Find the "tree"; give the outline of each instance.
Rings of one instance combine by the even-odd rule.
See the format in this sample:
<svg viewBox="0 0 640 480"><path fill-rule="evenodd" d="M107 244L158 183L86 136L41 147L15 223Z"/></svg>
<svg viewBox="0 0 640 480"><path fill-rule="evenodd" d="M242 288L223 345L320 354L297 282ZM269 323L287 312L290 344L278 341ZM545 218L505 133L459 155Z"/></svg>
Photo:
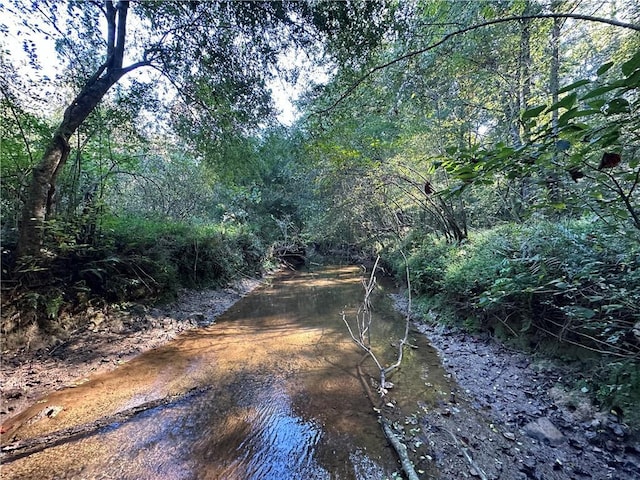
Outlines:
<svg viewBox="0 0 640 480"><path fill-rule="evenodd" d="M343 3L321 2L142 2L133 6L138 19L136 41L127 49L129 1L106 0L103 5L93 2L68 4L68 17L82 28L78 39L60 38L62 48L77 65L83 87L67 107L60 123L34 170L21 221L18 248L19 256L39 256L58 176L69 156L71 137L115 84L132 71L145 67L156 69L173 86L182 103L176 103L174 113L180 120L177 124L188 130L188 137L199 140L198 148L211 153L236 133L253 129L271 110L269 93L265 81L278 67L278 54L294 41L303 46L321 47L326 43L337 55L353 45L355 53L362 53L380 40L385 23L382 19L392 14L386 2ZM60 37L64 35L58 24L57 1L18 5L20 10L43 14ZM106 20L106 39L100 38L99 16ZM364 15L372 20L371 25L356 29ZM102 50L102 63L96 67L90 60L99 57L97 47ZM125 58L138 55L138 60L125 65Z"/></svg>
<svg viewBox="0 0 640 480"><path fill-rule="evenodd" d="M42 245L45 220L50 209L55 191L56 180L70 153L69 140L78 128L93 111L111 87L130 71L151 64L151 59L146 59L123 67L129 1L106 1L103 12L107 22L107 34L106 59L86 82L84 87L65 110L62 121L54 133L52 138L47 146L40 162L34 169L32 179L23 210L18 243L18 252L20 256L38 254Z"/></svg>

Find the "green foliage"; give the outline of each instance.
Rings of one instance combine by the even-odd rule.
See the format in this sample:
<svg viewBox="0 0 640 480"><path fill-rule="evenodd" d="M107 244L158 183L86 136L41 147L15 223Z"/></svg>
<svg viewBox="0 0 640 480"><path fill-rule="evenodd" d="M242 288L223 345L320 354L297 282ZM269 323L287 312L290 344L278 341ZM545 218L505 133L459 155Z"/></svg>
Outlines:
<svg viewBox="0 0 640 480"><path fill-rule="evenodd" d="M640 125L638 113L638 91L640 87L640 54L636 53L625 61L604 63L598 70L598 78L578 80L559 90L566 95L552 105L547 104L530 107L522 113L521 119L532 136L532 140L520 146L499 142L489 146L475 143L469 146L453 146L447 149L447 155L435 160L459 182L450 188L451 193L458 193L472 183L490 184L503 175L512 180L526 178L529 185L528 201L536 208L552 214L561 211L580 216L587 207L596 213L607 223L627 223L640 230L640 209L635 190L640 180L640 157L636 142ZM558 114L556 123L552 113Z"/></svg>
<svg viewBox="0 0 640 480"><path fill-rule="evenodd" d="M222 285L242 274L252 275L259 271L267 250L258 238L247 229L242 227L232 228L208 224L188 224L183 222L157 221L132 217L109 219L104 226L105 235L113 244L113 249L125 258L136 258L145 261L148 269L145 273L161 291L173 292L178 286L207 286Z"/></svg>
<svg viewBox="0 0 640 480"><path fill-rule="evenodd" d="M636 360L625 360L621 361L609 362L605 365L598 365L591 369L592 374L589 379L598 401L605 406L624 415L624 421L629 424L636 425L640 424L640 413L637 407L637 403L640 398L640 363Z"/></svg>
<svg viewBox="0 0 640 480"><path fill-rule="evenodd" d="M242 275L253 276L261 272L268 250L260 239L246 228L204 224L188 224L184 222L156 221L134 217L112 217L105 220L97 242L92 245L65 242L60 239L50 239L50 247L42 258L22 257L11 272L5 272L5 278L11 282L13 274L30 286L30 290L18 289L3 298L3 309L18 314L3 317L0 327L3 334L15 333L36 324L43 333L56 330L61 312L81 312L89 306L132 301L144 301L173 297L179 288L222 286ZM50 231L69 231L59 220ZM3 266L12 259L3 254Z"/></svg>
<svg viewBox="0 0 640 480"><path fill-rule="evenodd" d="M19 200L25 197L31 166L36 156L42 153L44 138L51 134L51 129L43 119L22 109L17 99L8 94L5 89L1 88L3 95L0 100L0 116L2 120L0 124L0 176L2 180L0 184L0 215L3 235L16 228L22 204ZM4 60L0 55L0 66L4 66Z"/></svg>
<svg viewBox="0 0 640 480"><path fill-rule="evenodd" d="M538 221L523 225L510 224L474 234L469 242L447 249L436 249L437 243L428 238L417 248L410 249L410 263L413 268L413 288L417 294L435 293L439 296L441 304L453 308L460 318L477 318L486 328L499 322L515 336L525 332L551 336L561 341L609 354L623 356L637 355L640 350L638 339L632 330L640 318L640 243L637 238L624 236L596 225L590 220L551 223Z"/></svg>
<svg viewBox="0 0 640 480"><path fill-rule="evenodd" d="M433 295L441 292L444 287L444 278L447 271L447 264L455 247L443 240L432 235L413 233L405 242L405 247L407 251L411 285L414 292L419 295ZM393 259L393 264L395 272L403 272L405 268L403 256L395 255Z"/></svg>

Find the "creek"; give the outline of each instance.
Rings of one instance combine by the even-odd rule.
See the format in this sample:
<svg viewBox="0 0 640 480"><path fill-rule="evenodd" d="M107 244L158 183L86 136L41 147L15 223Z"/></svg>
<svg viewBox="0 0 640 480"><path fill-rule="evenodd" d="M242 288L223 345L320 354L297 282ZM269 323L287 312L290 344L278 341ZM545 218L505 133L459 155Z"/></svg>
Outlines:
<svg viewBox="0 0 640 480"><path fill-rule="evenodd" d="M353 267L325 267L314 271L281 273L230 308L209 327L189 331L161 347L145 353L109 372L53 393L12 419L11 439L26 441L116 415L140 405L168 398L176 399L15 460L2 465L3 479L299 479L388 479L400 468L394 451L389 447L355 368L363 356L350 338L341 314L353 320L363 295L360 269ZM436 353L421 335L413 335L411 341L415 347L406 350L401 369L390 379L397 385L388 396L395 412L410 412L448 399L452 388ZM396 289L383 281L375 293L372 344L377 346L376 354L384 363L394 363L396 352L393 346L404 333L404 318L394 310L388 294ZM378 374L367 362L367 382Z"/></svg>

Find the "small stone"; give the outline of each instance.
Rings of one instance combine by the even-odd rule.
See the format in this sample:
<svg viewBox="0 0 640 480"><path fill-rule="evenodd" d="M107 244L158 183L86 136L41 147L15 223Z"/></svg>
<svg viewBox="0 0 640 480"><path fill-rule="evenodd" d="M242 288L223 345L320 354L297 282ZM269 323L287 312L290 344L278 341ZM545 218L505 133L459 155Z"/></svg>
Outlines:
<svg viewBox="0 0 640 480"><path fill-rule="evenodd" d="M46 409L45 415L50 418L54 418L63 410L63 406L57 406L53 405L55 406L51 406Z"/></svg>
<svg viewBox="0 0 640 480"><path fill-rule="evenodd" d="M615 435L619 437L623 437L627 434L621 425L616 423L609 426L609 427Z"/></svg>
<svg viewBox="0 0 640 480"><path fill-rule="evenodd" d="M511 432L503 432L503 436L507 439L513 441L515 441L515 434Z"/></svg>
<svg viewBox="0 0 640 480"><path fill-rule="evenodd" d="M524 432L529 436L542 442L545 442L553 446L561 444L565 440L563 435L556 427L548 417L542 417L528 424L524 428Z"/></svg>

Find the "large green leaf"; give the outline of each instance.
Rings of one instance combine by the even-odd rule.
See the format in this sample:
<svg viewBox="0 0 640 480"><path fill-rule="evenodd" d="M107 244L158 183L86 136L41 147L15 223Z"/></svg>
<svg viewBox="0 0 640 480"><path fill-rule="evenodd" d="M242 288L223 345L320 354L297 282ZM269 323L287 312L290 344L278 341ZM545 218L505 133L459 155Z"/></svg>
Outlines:
<svg viewBox="0 0 640 480"><path fill-rule="evenodd" d="M582 79L564 87L559 90L558 89L558 94L564 93L575 89L581 86L583 86L591 83L591 81L587 79Z"/></svg>
<svg viewBox="0 0 640 480"><path fill-rule="evenodd" d="M607 72L614 64L614 62L610 61L600 66L597 71L597 75L600 76Z"/></svg>
<svg viewBox="0 0 640 480"><path fill-rule="evenodd" d="M567 95L557 102L549 107L546 112L551 112L557 110L561 108L569 109L573 107L577 100L577 95L575 92Z"/></svg>
<svg viewBox="0 0 640 480"><path fill-rule="evenodd" d="M593 109L581 110L575 108L568 111L561 115L558 121L560 125L565 125L570 119L574 118L592 116L592 115L601 113L600 110Z"/></svg>
<svg viewBox="0 0 640 480"><path fill-rule="evenodd" d="M546 105L542 105L540 106L532 107L532 108L525 110L522 114L522 119L525 119L537 117L543 111L548 107Z"/></svg>
<svg viewBox="0 0 640 480"><path fill-rule="evenodd" d="M631 59L621 65L621 70L627 77L631 75L635 70L640 68L640 51L638 51Z"/></svg>

